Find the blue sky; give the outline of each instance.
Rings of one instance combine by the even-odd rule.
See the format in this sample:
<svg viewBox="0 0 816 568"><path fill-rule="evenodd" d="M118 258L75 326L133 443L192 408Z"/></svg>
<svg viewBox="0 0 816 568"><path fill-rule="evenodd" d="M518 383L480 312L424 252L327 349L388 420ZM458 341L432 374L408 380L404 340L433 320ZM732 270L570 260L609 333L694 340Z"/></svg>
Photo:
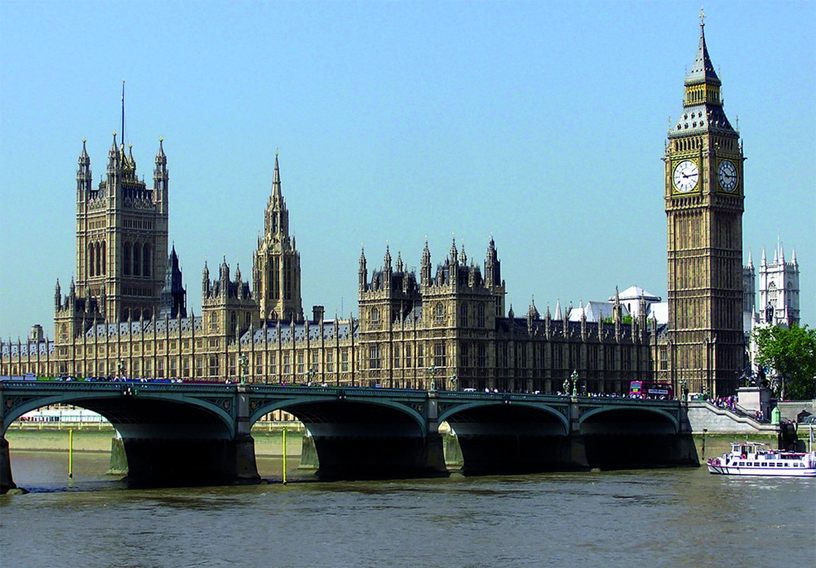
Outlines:
<svg viewBox="0 0 816 568"><path fill-rule="evenodd" d="M248 277L271 186L275 149L279 149L283 189L302 262L304 308L324 304L327 315L357 313L357 263L364 244L369 270L381 265L386 245L410 267L418 267L426 237L435 265L447 254L453 234L472 259L482 262L491 233L496 241L510 304L518 315L525 312L533 296L540 312L556 304L603 299L634 284L666 297L666 225L663 201L663 152L669 118L680 115L685 71L691 66L699 42L699 2L19 2L3 0L0 13L0 336L15 340L37 322L53 337L53 291L58 277L65 291L75 271L75 174L84 136L96 184L104 172L113 130L120 130L121 84L126 79L126 142L132 145L139 172L150 181L159 138L163 136L170 172L170 233L183 267L189 307L199 315L201 273L206 258L212 270L224 258ZM764 246L771 256L779 238L788 257L795 248L801 271L801 313L804 323L816 324L816 177L816 2L727 2L706 3L706 37L711 58L722 79L726 114L740 129L747 158L744 245L758 264Z"/></svg>

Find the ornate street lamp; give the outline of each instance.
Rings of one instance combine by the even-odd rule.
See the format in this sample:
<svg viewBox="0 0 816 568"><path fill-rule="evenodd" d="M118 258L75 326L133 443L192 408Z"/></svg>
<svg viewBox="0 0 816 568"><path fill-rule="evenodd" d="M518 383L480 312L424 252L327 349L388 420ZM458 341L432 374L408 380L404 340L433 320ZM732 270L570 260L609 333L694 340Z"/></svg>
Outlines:
<svg viewBox="0 0 816 568"><path fill-rule="evenodd" d="M574 370L571 376L571 379L573 383L572 396L577 396L578 392L577 390L578 388L578 384L579 376L577 372L577 370Z"/></svg>
<svg viewBox="0 0 816 568"><path fill-rule="evenodd" d="M248 359L246 355L242 354L238 360L239 370L240 384L246 384L246 377L248 366Z"/></svg>
<svg viewBox="0 0 816 568"><path fill-rule="evenodd" d="M458 377L455 373L451 376L450 380L451 386L451 390L457 390Z"/></svg>
<svg viewBox="0 0 816 568"><path fill-rule="evenodd" d="M430 386L429 390L431 391L435 391L436 390L435 383L435 376L437 372L437 370L436 366L432 364L428 369L428 373L430 380Z"/></svg>
<svg viewBox="0 0 816 568"><path fill-rule="evenodd" d="M317 375L317 371L314 367L310 367L307 373L308 381L308 386L312 386L313 380L316 375Z"/></svg>

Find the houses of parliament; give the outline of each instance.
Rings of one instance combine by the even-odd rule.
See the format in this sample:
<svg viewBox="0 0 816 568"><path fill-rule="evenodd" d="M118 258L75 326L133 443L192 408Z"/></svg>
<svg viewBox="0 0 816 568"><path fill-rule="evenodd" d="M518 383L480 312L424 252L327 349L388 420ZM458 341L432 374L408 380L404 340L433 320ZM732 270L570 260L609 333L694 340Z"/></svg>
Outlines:
<svg viewBox="0 0 816 568"><path fill-rule="evenodd" d="M703 393L732 394L745 363L742 277L743 154L739 136L724 113L718 77L709 58L702 21L695 61L685 79L685 94L679 120L669 131L664 154L664 201L667 220L668 321L658 322L641 297L639 309L627 309L615 295L602 316L573 311L540 314L533 302L523 315L506 308L499 250L491 236L483 258L472 258L454 242L434 262L427 242L420 254L419 273L407 270L399 252L394 260L387 246L375 267L362 252L358 269L358 317L329 319L319 305L304 313L301 295L301 258L292 235L276 152L273 179L249 278L223 263L211 269L205 261L201 281L202 313L189 313L176 249L168 246L170 178L161 140L154 162L152 188L139 179L133 153L113 136L103 181L93 186L90 161L83 141L76 178L76 274L67 287L57 283L54 296L54 336L49 340L38 325L27 340L1 344L0 375L148 378L280 384L318 384L393 388L501 390L552 393L571 389L568 379L578 377L578 392L626 394L631 380L656 380Z"/></svg>

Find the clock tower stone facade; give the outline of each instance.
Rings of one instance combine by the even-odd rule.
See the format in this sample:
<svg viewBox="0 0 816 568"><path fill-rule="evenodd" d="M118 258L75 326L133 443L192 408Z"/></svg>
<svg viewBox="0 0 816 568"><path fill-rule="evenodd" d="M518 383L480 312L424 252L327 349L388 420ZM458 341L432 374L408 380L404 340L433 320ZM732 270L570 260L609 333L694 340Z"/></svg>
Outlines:
<svg viewBox="0 0 816 568"><path fill-rule="evenodd" d="M742 312L743 305L742 272L742 218L744 207L743 153L738 131L733 128L724 112L720 81L709 58L701 16L699 46L694 63L685 80L685 93L680 118L669 130L664 159L665 169L665 209L667 217L667 237L669 322L659 375L675 384L676 389L686 386L690 391L722 396L734 393L745 358Z"/></svg>

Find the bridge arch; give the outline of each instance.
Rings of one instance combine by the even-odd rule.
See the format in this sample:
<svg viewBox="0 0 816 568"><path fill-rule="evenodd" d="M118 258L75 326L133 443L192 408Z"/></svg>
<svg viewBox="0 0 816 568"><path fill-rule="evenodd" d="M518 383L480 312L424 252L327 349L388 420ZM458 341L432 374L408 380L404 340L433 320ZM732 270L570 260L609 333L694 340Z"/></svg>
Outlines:
<svg viewBox="0 0 816 568"><path fill-rule="evenodd" d="M68 404L96 412L104 417L123 435L122 429L127 429L127 425L146 423L161 418L162 424L173 423L183 424L185 420L197 418L196 422L209 424L222 431L219 436L229 440L235 436L235 421L228 408L213 402L194 397L175 394L171 395L140 390L139 394L126 395L124 386L122 391L107 390L95 392L66 392L30 398L12 406L3 416L3 435L10 424L29 412L47 406L61 404ZM5 398L6 403L14 401L10 398ZM138 389L138 384L134 384L131 388ZM223 400L231 400L231 396Z"/></svg>
<svg viewBox="0 0 816 568"><path fill-rule="evenodd" d="M323 478L385 478L437 475L447 475L441 439L435 430L430 433L426 420L428 402L424 393L378 389L331 389L287 387L283 389L251 389L249 408L249 426L273 410L284 410L296 416L305 426L309 434L304 440L302 463L316 467L317 475Z"/></svg>
<svg viewBox="0 0 816 568"><path fill-rule="evenodd" d="M260 404L251 410L249 421L251 427L263 416L276 410L283 410L294 415L306 425L329 424L350 423L354 420L372 424L387 418L399 418L398 422L404 425L408 424L416 428L415 435L424 437L427 433L426 422L422 414L415 409L401 402L379 399L363 399L342 397L335 394L316 399L314 396L302 395L278 399ZM355 415L354 410L362 412Z"/></svg>
<svg viewBox="0 0 816 568"><path fill-rule="evenodd" d="M634 403L630 405L594 408L582 413L579 419L579 431L584 434L637 434L642 433L665 434L677 434L680 430L680 424L678 418L671 413L663 409Z"/></svg>
<svg viewBox="0 0 816 568"><path fill-rule="evenodd" d="M32 410L53 404L69 404L96 412L111 422L121 437L128 468L127 481L132 484L167 485L186 484L253 483L259 479L256 467L252 439L240 430L238 415L241 402L234 387L152 383L136 383L51 382L45 383L8 383L0 386L3 435L10 423ZM13 485L7 440L2 436L0 440L0 491Z"/></svg>
<svg viewBox="0 0 816 568"><path fill-rule="evenodd" d="M486 401L471 401L451 407L441 412L438 419L440 423L445 421L449 423L466 422L472 422L480 420L500 421L504 422L516 418L520 418L532 424L539 418L544 418L543 423L552 424L550 435L569 435L569 419L555 408L541 403L517 401L508 402L493 400Z"/></svg>
<svg viewBox="0 0 816 568"><path fill-rule="evenodd" d="M691 454L696 455L690 436L682 434L679 418L679 407L673 408L677 414L671 413L672 407L636 402L626 403L587 408L580 416L577 431L578 439L583 441L587 464L591 467L603 469L625 469L654 467L658 465L676 465L689 462Z"/></svg>
<svg viewBox="0 0 816 568"><path fill-rule="evenodd" d="M569 446L570 423L565 413L543 401L512 400L508 398L494 398L479 400L474 398L470 400L456 401L440 412L439 422L447 421L456 436L461 455L461 470L466 474L507 473L525 473L559 469L565 462Z"/></svg>

